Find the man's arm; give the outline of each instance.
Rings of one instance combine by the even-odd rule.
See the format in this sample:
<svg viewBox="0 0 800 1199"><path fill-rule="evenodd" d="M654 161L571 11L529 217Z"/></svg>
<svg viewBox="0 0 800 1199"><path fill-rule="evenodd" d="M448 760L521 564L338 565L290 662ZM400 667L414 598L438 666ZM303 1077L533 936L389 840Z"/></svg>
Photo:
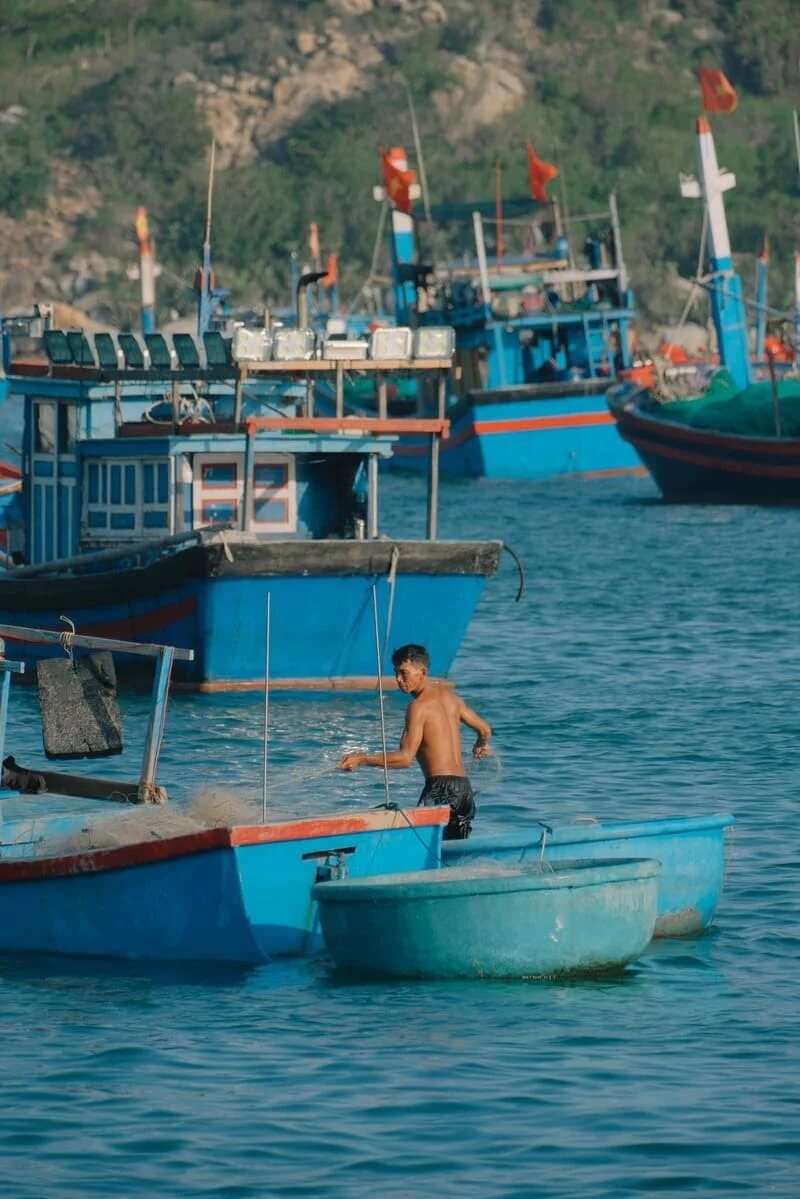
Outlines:
<svg viewBox="0 0 800 1199"><path fill-rule="evenodd" d="M398 750L390 751L385 754L353 753L344 755L339 763L339 770L352 771L364 765L379 768L406 768L413 764L422 739L423 729L423 719L416 702L412 702L407 711L405 725Z"/></svg>
<svg viewBox="0 0 800 1199"><path fill-rule="evenodd" d="M489 744L492 733L491 727L472 709L462 700L459 712L459 720L477 732L477 736L473 751L473 758L478 759L488 756L491 752Z"/></svg>

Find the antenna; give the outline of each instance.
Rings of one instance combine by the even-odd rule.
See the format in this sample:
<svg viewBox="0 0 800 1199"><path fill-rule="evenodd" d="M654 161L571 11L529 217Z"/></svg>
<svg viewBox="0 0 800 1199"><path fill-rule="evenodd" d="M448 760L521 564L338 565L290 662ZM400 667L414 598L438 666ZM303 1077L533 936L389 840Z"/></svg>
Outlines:
<svg viewBox="0 0 800 1199"><path fill-rule="evenodd" d="M210 323L212 295L210 249L213 188L215 168L215 139L212 139L211 145L205 229L203 247L203 260L200 279L198 310L198 337L208 331Z"/></svg>
<svg viewBox="0 0 800 1199"><path fill-rule="evenodd" d="M215 139L212 139L211 145L207 200L206 221L204 243L204 253L207 249L210 253L210 241L212 217L212 210L213 188L215 169Z"/></svg>
<svg viewBox="0 0 800 1199"><path fill-rule="evenodd" d="M431 217L429 198L421 141L413 100L409 86L403 77L403 83L406 91L416 155L419 168L420 185L426 221L430 221Z"/></svg>

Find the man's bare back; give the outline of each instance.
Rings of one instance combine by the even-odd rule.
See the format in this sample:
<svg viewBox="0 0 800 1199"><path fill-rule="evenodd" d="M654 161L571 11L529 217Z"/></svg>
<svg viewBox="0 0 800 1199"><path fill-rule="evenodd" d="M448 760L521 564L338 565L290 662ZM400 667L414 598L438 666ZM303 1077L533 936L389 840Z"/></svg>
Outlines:
<svg viewBox="0 0 800 1199"><path fill-rule="evenodd" d="M429 679L427 666L411 661L397 662L395 672L399 689L415 696L407 711L404 730L398 750L380 754L355 753L344 755L339 764L342 770L353 770L363 765L378 767L403 768L410 766L416 758L427 780L437 776L465 777L461 745L460 724L465 724L478 734L472 757L481 758L490 754L491 728L450 688Z"/></svg>
<svg viewBox="0 0 800 1199"><path fill-rule="evenodd" d="M344 755L339 764L340 769L350 771L364 765L382 768L402 768L410 766L416 757L425 777L425 786L418 803L433 806L446 805L450 806L450 818L443 835L446 839L465 838L469 836L476 808L471 785L464 768L461 745L461 723L478 733L472 756L477 759L488 755L491 729L450 687L432 681L428 676L430 661L426 648L410 644L394 652L392 660L399 689L415 697L408 707L399 749L384 754L352 753Z"/></svg>

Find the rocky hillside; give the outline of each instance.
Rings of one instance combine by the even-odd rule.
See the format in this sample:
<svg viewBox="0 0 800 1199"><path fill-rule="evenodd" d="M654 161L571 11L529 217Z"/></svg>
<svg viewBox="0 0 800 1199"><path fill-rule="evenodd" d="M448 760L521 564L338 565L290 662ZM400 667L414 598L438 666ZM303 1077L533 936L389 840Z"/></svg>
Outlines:
<svg viewBox="0 0 800 1199"><path fill-rule="evenodd" d="M210 141L218 146L212 241L217 277L244 304L286 301L291 254L306 255L308 222L318 222L323 249L340 253L343 294L355 294L371 262L379 209L372 198L380 145L412 144L409 97L418 118L432 202L492 197L499 160L504 194L527 194L525 141L562 170L556 191L573 213L595 209L613 187L617 191L626 248L640 304L651 321L675 318L684 304L680 280L694 273L700 224L698 208L678 195L678 172L693 170L698 66L721 66L738 89L739 109L714 121L720 160L737 173L738 186L728 203L732 234L748 289L765 232L772 242L771 303L786 307L791 301L794 248L800 244L798 169L794 156L791 112L800 102L797 74L800 40L795 0L492 0L294 0L10 0L0 8L0 310L8 312L44 298L75 304L100 321L126 325L136 320L134 211L146 203L160 263L159 314L163 320L193 308L192 279L202 244ZM426 248L442 250L447 235L439 233Z"/></svg>

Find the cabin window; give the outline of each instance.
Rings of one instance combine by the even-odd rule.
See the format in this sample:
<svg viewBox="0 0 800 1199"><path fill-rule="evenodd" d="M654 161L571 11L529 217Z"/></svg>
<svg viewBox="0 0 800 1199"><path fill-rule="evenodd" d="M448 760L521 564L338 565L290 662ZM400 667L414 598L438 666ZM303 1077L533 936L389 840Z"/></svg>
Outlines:
<svg viewBox="0 0 800 1199"><path fill-rule="evenodd" d="M293 460L257 455L254 470L252 509L252 525L255 530L272 531L296 531L294 464Z"/></svg>
<svg viewBox="0 0 800 1199"><path fill-rule="evenodd" d="M34 406L34 452L38 454L47 454L51 455L55 453L57 441L58 419L56 405L48 402L44 403L36 402Z"/></svg>
<svg viewBox="0 0 800 1199"><path fill-rule="evenodd" d="M245 502L245 458L243 454L209 454L195 456L193 490L194 525L231 524L241 526L242 506ZM261 533L295 532L297 527L295 466L294 458L284 455L256 454L245 527Z"/></svg>
<svg viewBox="0 0 800 1199"><path fill-rule="evenodd" d="M84 463L84 496L83 523L84 534L91 540L131 540L169 532L169 460L128 460L115 458L107 460L90 460Z"/></svg>
<svg viewBox="0 0 800 1199"><path fill-rule="evenodd" d="M76 441L78 437L79 421L79 410L77 405L65 404L58 404L58 448L59 454L74 454Z"/></svg>

